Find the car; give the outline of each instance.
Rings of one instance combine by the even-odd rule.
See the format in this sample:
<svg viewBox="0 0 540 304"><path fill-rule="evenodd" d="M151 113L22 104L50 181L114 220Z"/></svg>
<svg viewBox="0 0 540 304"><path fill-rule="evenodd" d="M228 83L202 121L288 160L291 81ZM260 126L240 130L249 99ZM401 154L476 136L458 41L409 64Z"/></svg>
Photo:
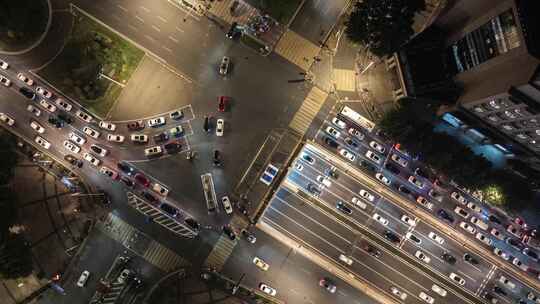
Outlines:
<svg viewBox="0 0 540 304"><path fill-rule="evenodd" d="M517 237L520 238L522 237L522 233L519 229L515 227L511 224L510 223L507 227L507 232L508 232Z"/></svg>
<svg viewBox="0 0 540 304"><path fill-rule="evenodd" d="M18 89L20 90L19 91L22 95L31 100L33 100L35 99L36 95L32 89L26 87L22 87Z"/></svg>
<svg viewBox="0 0 540 304"><path fill-rule="evenodd" d="M163 152L163 148L162 150L161 146L151 146L153 147L146 148L144 151L146 157L155 157L161 155Z"/></svg>
<svg viewBox="0 0 540 304"><path fill-rule="evenodd" d="M406 187L403 185L399 185L398 187L398 191L399 191L407 195L411 195L412 194L411 190L410 190Z"/></svg>
<svg viewBox="0 0 540 304"><path fill-rule="evenodd" d="M416 199L416 202L420 204L426 208L430 210L434 209L433 208L433 203L430 202L422 196L418 196Z"/></svg>
<svg viewBox="0 0 540 304"><path fill-rule="evenodd" d="M469 202L468 204L467 202L467 207L475 212L480 213L482 212L482 209L474 203L473 202Z"/></svg>
<svg viewBox="0 0 540 304"><path fill-rule="evenodd" d="M390 289L391 293L397 297L402 300L405 300L407 298L407 294L401 291L397 288L393 286Z"/></svg>
<svg viewBox="0 0 540 304"><path fill-rule="evenodd" d="M215 149L212 155L213 155L212 162L214 166L221 166L222 164L221 158L221 154L219 150Z"/></svg>
<svg viewBox="0 0 540 304"><path fill-rule="evenodd" d="M49 91L40 86L39 85L36 89L36 93L48 99L52 98L53 94Z"/></svg>
<svg viewBox="0 0 540 304"><path fill-rule="evenodd" d="M333 137L337 139L340 137L340 133L332 127L331 128L330 126L326 128L326 133L327 133Z"/></svg>
<svg viewBox="0 0 540 304"><path fill-rule="evenodd" d="M371 202L373 202L375 199L374 195L373 195L367 191L363 189L359 191L359 195L365 199Z"/></svg>
<svg viewBox="0 0 540 304"><path fill-rule="evenodd" d="M377 248L366 242L362 245L362 249L364 249L367 253L375 258L379 258L381 255L381 253Z"/></svg>
<svg viewBox="0 0 540 304"><path fill-rule="evenodd" d="M409 216L405 214L404 213L401 217L401 220L407 224L411 226L416 226L416 221Z"/></svg>
<svg viewBox="0 0 540 304"><path fill-rule="evenodd" d="M352 214L352 210L342 202L340 200L337 204L336 202L336 207L337 209L345 214L350 215Z"/></svg>
<svg viewBox="0 0 540 304"><path fill-rule="evenodd" d="M242 229L241 232L241 234L245 237L248 242L252 244L256 243L256 238L253 234L249 233L246 229Z"/></svg>
<svg viewBox="0 0 540 304"><path fill-rule="evenodd" d="M399 175L400 174L400 170L394 165L390 163L386 163L385 166L385 168L393 174L395 175Z"/></svg>
<svg viewBox="0 0 540 304"><path fill-rule="evenodd" d="M478 232L475 237L482 242L489 246L493 245L492 244L492 240L486 236L479 232Z"/></svg>
<svg viewBox="0 0 540 304"><path fill-rule="evenodd" d="M420 239L415 235L411 233L413 232L407 232L406 234L406 238L410 240L416 244L419 245L422 243L421 239Z"/></svg>
<svg viewBox="0 0 540 304"><path fill-rule="evenodd" d="M315 159L309 155L305 153L303 153L301 157L302 159L312 165L315 163Z"/></svg>
<svg viewBox="0 0 540 304"><path fill-rule="evenodd" d="M38 133L43 134L45 131L44 127L41 124L34 120L31 120L30 124L31 128L35 130Z"/></svg>
<svg viewBox="0 0 540 304"><path fill-rule="evenodd" d="M495 247L493 251L495 255L499 256L505 260L507 261L510 260L510 255L506 252L505 252L499 248Z"/></svg>
<svg viewBox="0 0 540 304"><path fill-rule="evenodd" d="M47 111L52 113L56 111L56 107L44 99L41 99L39 102L40 105Z"/></svg>
<svg viewBox="0 0 540 304"><path fill-rule="evenodd" d="M365 136L361 132L354 128L349 128L348 133L352 135L358 139L361 140L363 140Z"/></svg>
<svg viewBox="0 0 540 304"><path fill-rule="evenodd" d="M134 176L136 182L141 185L148 188L150 185L150 181L146 176L141 173L136 173Z"/></svg>
<svg viewBox="0 0 540 304"><path fill-rule="evenodd" d="M218 119L217 118L216 127L216 136L220 137L223 136L224 132L224 119L220 119L222 118Z"/></svg>
<svg viewBox="0 0 540 304"><path fill-rule="evenodd" d="M183 135L184 133L183 127L179 125L174 127L170 129L169 128L169 132L172 137L179 137Z"/></svg>
<svg viewBox="0 0 540 304"><path fill-rule="evenodd" d="M276 289L273 288L263 283L260 283L259 285L259 289L265 293L270 295L271 296L275 296L277 293Z"/></svg>
<svg viewBox="0 0 540 304"><path fill-rule="evenodd" d="M238 38L242 35L242 30L238 29L237 27L238 23L237 22L233 22L229 30L226 34L226 37L234 40Z"/></svg>
<svg viewBox="0 0 540 304"><path fill-rule="evenodd" d="M496 293L502 296L507 296L507 294L503 289L498 286L494 286L492 290Z"/></svg>
<svg viewBox="0 0 540 304"><path fill-rule="evenodd" d="M93 144L94 145L91 145L90 149L94 152L103 157L105 157L108 153L109 152L105 149L97 145Z"/></svg>
<svg viewBox="0 0 540 304"><path fill-rule="evenodd" d="M169 136L167 132L163 132L153 135L154 142L156 143L160 143L168 140L169 138Z"/></svg>
<svg viewBox="0 0 540 304"><path fill-rule="evenodd" d="M477 226L479 228L485 231L487 231L489 227L487 223L474 216L472 218L471 216L470 222Z"/></svg>
<svg viewBox="0 0 540 304"><path fill-rule="evenodd" d="M46 149L49 149L51 145L51 143L46 140L42 137L40 136L36 136L34 139L35 142L42 147Z"/></svg>
<svg viewBox="0 0 540 304"><path fill-rule="evenodd" d="M417 179L415 176L411 175L410 177L409 175L408 181L417 187L417 188L422 189L424 188L424 183Z"/></svg>
<svg viewBox="0 0 540 304"><path fill-rule="evenodd" d="M111 131L115 131L116 129L116 125L110 122L100 121L99 123L99 127L103 129Z"/></svg>
<svg viewBox="0 0 540 304"><path fill-rule="evenodd" d="M385 226L387 226L389 222L386 218L384 218L378 214L376 213L375 212L372 216L373 220L374 219L381 224Z"/></svg>
<svg viewBox="0 0 540 304"><path fill-rule="evenodd" d="M189 227L195 230L199 230L200 229L200 225L195 219L191 218L186 218L184 221Z"/></svg>
<svg viewBox="0 0 540 304"><path fill-rule="evenodd" d="M82 145L86 142L86 139L80 136L73 132L70 132L68 135L68 137L69 139L77 144Z"/></svg>
<svg viewBox="0 0 540 304"><path fill-rule="evenodd" d="M137 143L144 143L148 142L148 135L142 134L131 134L130 138L132 142Z"/></svg>
<svg viewBox="0 0 540 304"><path fill-rule="evenodd" d="M232 214L233 212L233 210L231 202L228 196L223 196L221 200L223 207L227 215L228 214Z"/></svg>
<svg viewBox="0 0 540 304"><path fill-rule="evenodd" d="M97 131L90 127L86 126L83 128L83 132L88 135L96 139L99 138L100 134L101 133Z"/></svg>
<svg viewBox="0 0 540 304"><path fill-rule="evenodd" d="M526 265L521 261L517 258L514 258L512 262L512 264L516 266L522 270L527 272L528 266Z"/></svg>
<svg viewBox="0 0 540 304"><path fill-rule="evenodd" d="M6 62L2 60L0 60L0 68L4 70L7 70L9 68L9 64Z"/></svg>
<svg viewBox="0 0 540 304"><path fill-rule="evenodd" d="M337 289L337 288L333 282L328 278L325 277L325 278L320 279L319 284L319 286L325 288L328 292L333 293L335 293Z"/></svg>
<svg viewBox="0 0 540 304"><path fill-rule="evenodd" d="M377 173L375 176L377 180L378 180L384 184L388 186L391 184L391 181L385 176L381 173Z"/></svg>
<svg viewBox="0 0 540 304"><path fill-rule="evenodd" d="M511 289L515 289L516 287L515 283L511 281L507 278L505 276L501 275L498 281L502 284L506 286Z"/></svg>
<svg viewBox="0 0 540 304"><path fill-rule="evenodd" d="M357 197L352 197L351 202L357 206L358 207L362 209L366 209L367 208L367 204L361 200Z"/></svg>
<svg viewBox="0 0 540 304"><path fill-rule="evenodd" d="M331 185L330 179L327 178L327 177L320 175L319 174L316 178L317 182L318 182L327 187L330 187Z"/></svg>
<svg viewBox="0 0 540 304"><path fill-rule="evenodd" d="M359 145L356 141L349 137L346 137L343 141L351 148L357 150L358 150L359 146Z"/></svg>
<svg viewBox="0 0 540 304"><path fill-rule="evenodd" d="M392 160L397 163L403 167L407 167L408 163L408 161L396 154L392 154L391 157Z"/></svg>
<svg viewBox="0 0 540 304"><path fill-rule="evenodd" d="M68 150L74 153L76 153L80 152L81 148L75 144L68 140L64 140L66 141L63 141L63 146Z"/></svg>
<svg viewBox="0 0 540 304"><path fill-rule="evenodd" d="M401 238L392 232L388 230L387 229L384 233L384 237L390 241L394 243L398 243L401 242Z"/></svg>
<svg viewBox="0 0 540 304"><path fill-rule="evenodd" d="M450 213L443 209L439 209L437 212L437 215L441 218L448 222L449 224L453 224L454 220Z"/></svg>
<svg viewBox="0 0 540 304"><path fill-rule="evenodd" d="M77 286L82 287L84 287L90 275L90 272L88 270L84 270L81 274L77 282Z"/></svg>
<svg viewBox="0 0 540 304"><path fill-rule="evenodd" d="M117 282L120 283L125 283L127 281L131 274L131 271L128 269L124 269L120 274L117 279Z"/></svg>
<svg viewBox="0 0 540 304"><path fill-rule="evenodd" d="M150 127L154 127L155 128L159 127L163 125L165 125L166 121L165 117L161 116L162 117L158 117L150 119L147 121L147 125Z"/></svg>
<svg viewBox="0 0 540 304"><path fill-rule="evenodd" d="M443 198L443 196L439 193L434 190L435 189L430 189L428 193L429 196L436 200L440 202L442 202Z"/></svg>
<svg viewBox="0 0 540 304"><path fill-rule="evenodd" d="M503 240L504 236L495 228L492 228L490 232L490 234L497 238L497 239L502 240Z"/></svg>
<svg viewBox="0 0 540 304"><path fill-rule="evenodd" d="M133 172L133 168L132 168L128 165L121 162L118 162L117 164L117 168L121 171L129 175L131 175Z"/></svg>
<svg viewBox="0 0 540 304"><path fill-rule="evenodd" d="M382 160L380 156L371 151L368 150L365 154L365 156L377 164L381 164Z"/></svg>
<svg viewBox="0 0 540 304"><path fill-rule="evenodd" d="M527 225L523 219L519 217L516 217L513 222L521 228L526 228L527 226Z"/></svg>
<svg viewBox="0 0 540 304"><path fill-rule="evenodd" d="M415 257L416 257L422 261L426 263L430 263L431 260L430 257L429 257L421 251L419 250L418 249L415 253Z"/></svg>
<svg viewBox="0 0 540 304"><path fill-rule="evenodd" d="M269 269L269 265L261 259L258 257L254 257L252 262L259 268L264 271L267 271Z"/></svg>
<svg viewBox="0 0 540 304"><path fill-rule="evenodd" d="M465 281L463 278L459 277L456 273L452 272L449 276L451 280L452 280L460 285L464 286L466 282Z"/></svg>
<svg viewBox="0 0 540 304"><path fill-rule="evenodd" d="M182 145L181 144L179 141L173 141L167 143L163 146L166 151L170 154L175 153L181 150Z"/></svg>
<svg viewBox="0 0 540 304"><path fill-rule="evenodd" d="M450 264L450 265L454 265L456 262L457 261L456 258L447 252L445 252L441 255L441 259Z"/></svg>
<svg viewBox="0 0 540 304"><path fill-rule="evenodd" d="M469 253L465 253L463 256L463 260L469 263L474 265L478 265L479 263L479 261L470 254Z"/></svg>
<svg viewBox="0 0 540 304"><path fill-rule="evenodd" d="M344 255L345 254L340 254L339 256L339 260L344 263L350 266L353 262L352 258L349 257Z"/></svg>
<svg viewBox="0 0 540 304"><path fill-rule="evenodd" d="M174 120L179 120L183 118L184 117L184 113L180 108L169 113L169 117Z"/></svg>
<svg viewBox="0 0 540 304"><path fill-rule="evenodd" d="M502 225L502 222L497 216L489 214L488 219L489 221L494 223L497 224Z"/></svg>
<svg viewBox="0 0 540 304"><path fill-rule="evenodd" d="M536 303L539 303L540 302L540 298L537 296L536 296L534 292L530 291L527 294L527 299Z"/></svg>
<svg viewBox="0 0 540 304"><path fill-rule="evenodd" d="M159 199L154 196L153 194L148 191L143 191L142 194L145 199L149 202L151 203L155 203L159 202Z"/></svg>
<svg viewBox="0 0 540 304"><path fill-rule="evenodd" d="M441 245L444 243L444 239L439 236L433 232L430 232L428 235L428 237L435 241Z"/></svg>
<svg viewBox="0 0 540 304"><path fill-rule="evenodd" d="M460 222L459 226L465 230L469 233L471 234L475 234L476 233L476 229L472 226L467 223L462 221L463 222Z"/></svg>
<svg viewBox="0 0 540 304"><path fill-rule="evenodd" d="M120 180L124 183L124 185L130 188L132 188L136 185L135 184L129 177L125 176L121 176Z"/></svg>
<svg viewBox="0 0 540 304"><path fill-rule="evenodd" d="M100 165L101 161L96 157L90 153L84 153L83 155L84 159L90 163L92 165L96 167Z"/></svg>
<svg viewBox="0 0 540 304"><path fill-rule="evenodd" d="M75 114L76 117L85 122L90 123L92 122L92 117L88 114L80 110L77 110Z"/></svg>
<svg viewBox="0 0 540 304"><path fill-rule="evenodd" d="M119 175L117 172L105 166L102 166L99 171L103 174L114 180L118 179Z"/></svg>
<svg viewBox="0 0 540 304"><path fill-rule="evenodd" d="M82 160L81 160L77 158L72 155L68 154L67 153L64 157L65 160L72 165L78 167L78 168L82 168L83 164Z"/></svg>
<svg viewBox="0 0 540 304"><path fill-rule="evenodd" d="M168 195L169 191L166 187L158 183L154 183L152 189L155 192L164 197L166 197Z"/></svg>
<svg viewBox="0 0 540 304"><path fill-rule="evenodd" d="M381 153L384 153L386 149L385 148L385 147L380 144L379 143L375 141L371 141L368 145L377 151Z"/></svg>
<svg viewBox="0 0 540 304"><path fill-rule="evenodd" d="M335 117L332 119L332 123L339 128L343 130L344 129L346 128L346 124L345 122L341 120L336 117Z"/></svg>
<svg viewBox="0 0 540 304"><path fill-rule="evenodd" d="M435 284L433 284L432 287L432 291L433 291L441 296L441 297L445 297L447 295L447 291L439 286Z"/></svg>
<svg viewBox="0 0 540 304"><path fill-rule="evenodd" d="M5 85L3 86L9 87L11 84L11 80L8 79L8 78L1 75L0 76L0 84Z"/></svg>
<svg viewBox="0 0 540 304"><path fill-rule="evenodd" d="M434 298L428 295L424 292L423 291L419 293L419 298L420 298L424 301L430 304L433 304L434 302Z"/></svg>
<svg viewBox="0 0 540 304"><path fill-rule="evenodd" d="M340 155L341 155L349 160L349 161L353 162L355 160L356 156L352 153L345 149L340 149L339 151Z"/></svg>
<svg viewBox="0 0 540 304"><path fill-rule="evenodd" d="M234 240L236 239L236 235L232 228L228 225L224 225L222 228L223 233L224 233L228 236L230 240Z"/></svg>
<svg viewBox="0 0 540 304"><path fill-rule="evenodd" d="M452 192L450 196L451 196L451 198L455 200L461 204L463 205L467 205L467 200L461 195L457 192Z"/></svg>
<svg viewBox="0 0 540 304"><path fill-rule="evenodd" d="M454 210L455 213L459 215L465 219L467 219L469 217L469 213L467 212L463 209L458 206L456 206Z"/></svg>
<svg viewBox="0 0 540 304"><path fill-rule="evenodd" d="M114 142L116 142L120 143L124 142L125 137L123 135L115 134L107 134L107 141Z"/></svg>
<svg viewBox="0 0 540 304"><path fill-rule="evenodd" d="M37 117L39 117L41 114L41 110L40 110L36 107L30 104L30 105L27 106L27 111L28 111L33 114Z"/></svg>
<svg viewBox="0 0 540 304"><path fill-rule="evenodd" d="M497 304L499 300L499 299L495 297L491 294L490 293L485 293L483 296L486 300L490 301L491 304Z"/></svg>
<svg viewBox="0 0 540 304"><path fill-rule="evenodd" d="M325 136L323 140L325 144L334 149L336 149L340 146L339 145L336 141L329 137L327 137Z"/></svg>
<svg viewBox="0 0 540 304"><path fill-rule="evenodd" d="M219 66L219 74L225 76L228 72L230 64L230 58L226 56L223 56L221 62Z"/></svg>
<svg viewBox="0 0 540 304"><path fill-rule="evenodd" d="M228 103L229 105L230 98L226 96L219 96L218 99L218 111L221 112L226 112L228 108Z"/></svg>
<svg viewBox="0 0 540 304"><path fill-rule="evenodd" d="M68 103L61 98L57 98L55 101L56 104L62 109L67 112L68 112L72 109L72 105Z"/></svg>
<svg viewBox="0 0 540 304"><path fill-rule="evenodd" d="M539 258L539 257L538 253L534 251L530 248L524 248L522 251L522 253L530 258L536 262L538 262Z"/></svg>
<svg viewBox="0 0 540 304"><path fill-rule="evenodd" d="M373 173L376 173L378 170L378 168L371 163L365 160L361 159L358 163L362 168Z"/></svg>
<svg viewBox="0 0 540 304"><path fill-rule="evenodd" d="M127 129L131 131L139 131L144 129L145 128L145 124L144 124L143 120L139 120L137 121L132 121L127 124Z"/></svg>
<svg viewBox="0 0 540 304"><path fill-rule="evenodd" d="M209 134L212 128L211 117L209 117L208 115L204 117L203 130Z"/></svg>
<svg viewBox="0 0 540 304"><path fill-rule="evenodd" d="M161 203L159 206L160 209L164 211L170 216L175 217L179 214L179 210L176 208L166 203Z"/></svg>
<svg viewBox="0 0 540 304"><path fill-rule="evenodd" d="M18 73L17 76L18 79L24 83L29 86L32 86L34 83L34 81L26 76L26 75L22 73Z"/></svg>

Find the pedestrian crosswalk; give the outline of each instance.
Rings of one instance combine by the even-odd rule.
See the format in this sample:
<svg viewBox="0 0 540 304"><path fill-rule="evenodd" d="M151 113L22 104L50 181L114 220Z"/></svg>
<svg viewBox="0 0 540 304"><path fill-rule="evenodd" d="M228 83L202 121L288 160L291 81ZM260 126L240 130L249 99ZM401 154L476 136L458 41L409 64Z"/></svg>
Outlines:
<svg viewBox="0 0 540 304"><path fill-rule="evenodd" d="M289 124L289 127L294 130L303 135L306 132L314 118L317 114L328 96L329 94L314 86L310 91L306 97L298 111L295 114L293 118Z"/></svg>
<svg viewBox="0 0 540 304"><path fill-rule="evenodd" d="M249 19L254 16L259 15L256 9L247 3L240 0L232 15L230 9L233 4L234 0L222 0L220 1L215 1L211 4L211 8L209 10L210 13L222 19L226 22L230 24L234 22L241 24L246 24Z"/></svg>
<svg viewBox="0 0 540 304"><path fill-rule="evenodd" d="M168 248L155 241L152 241L145 252L142 257L149 262L166 272L169 272L182 267L189 265L189 262Z"/></svg>
<svg viewBox="0 0 540 304"><path fill-rule="evenodd" d="M125 284L126 283L112 282L110 288L107 292L103 294L102 298L99 302L99 303L106 304L110 304L115 303L118 298L121 294L124 288Z"/></svg>
<svg viewBox="0 0 540 304"><path fill-rule="evenodd" d="M101 221L97 223L96 227L113 239L120 243L124 243L125 241L129 239L136 230L135 228L127 223L117 216L109 212L106 217Z"/></svg>
<svg viewBox="0 0 540 304"><path fill-rule="evenodd" d="M205 265L216 270L216 271L220 271L224 265L234 249L237 243L237 240L232 241L225 235L221 235L220 239L218 240L210 254L205 261Z"/></svg>
<svg viewBox="0 0 540 304"><path fill-rule="evenodd" d="M354 70L344 69L333 69L333 78L335 85L336 90L340 91L344 91L353 92L356 90L356 77L355 72Z"/></svg>
<svg viewBox="0 0 540 304"><path fill-rule="evenodd" d="M283 35L274 49L275 52L307 72L314 60L318 55L320 51L320 47L316 45L289 29Z"/></svg>

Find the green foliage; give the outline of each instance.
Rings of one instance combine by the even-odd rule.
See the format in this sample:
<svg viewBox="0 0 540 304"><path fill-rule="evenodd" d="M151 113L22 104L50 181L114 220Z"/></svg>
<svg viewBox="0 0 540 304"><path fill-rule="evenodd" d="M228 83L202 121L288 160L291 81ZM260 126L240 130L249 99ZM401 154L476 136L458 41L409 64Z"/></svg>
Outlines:
<svg viewBox="0 0 540 304"><path fill-rule="evenodd" d="M364 0L356 2L355 6L346 24L345 35L353 42L367 46L370 51L377 56L383 56L391 54L397 51L414 33L413 26L415 13L425 9L425 0Z"/></svg>

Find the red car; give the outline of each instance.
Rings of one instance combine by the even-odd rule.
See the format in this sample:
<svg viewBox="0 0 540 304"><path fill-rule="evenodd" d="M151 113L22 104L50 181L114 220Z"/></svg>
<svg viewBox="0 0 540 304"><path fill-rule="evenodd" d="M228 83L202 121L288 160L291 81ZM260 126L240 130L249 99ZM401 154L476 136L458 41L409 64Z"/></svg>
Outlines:
<svg viewBox="0 0 540 304"><path fill-rule="evenodd" d="M218 99L218 111L223 112L224 112L227 110L228 104L230 100L230 97L224 96L219 96Z"/></svg>
<svg viewBox="0 0 540 304"><path fill-rule="evenodd" d="M150 181L147 177L140 173L136 173L134 177L137 183L138 183L144 186L145 187L149 187L151 182Z"/></svg>

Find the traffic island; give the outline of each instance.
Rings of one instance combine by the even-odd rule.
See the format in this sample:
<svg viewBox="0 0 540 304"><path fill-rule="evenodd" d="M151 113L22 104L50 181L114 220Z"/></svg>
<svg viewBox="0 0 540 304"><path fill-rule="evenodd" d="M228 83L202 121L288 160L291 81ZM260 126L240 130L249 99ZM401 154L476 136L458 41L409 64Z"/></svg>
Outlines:
<svg viewBox="0 0 540 304"><path fill-rule="evenodd" d="M74 17L74 26L65 46L55 59L37 73L41 77L69 97L78 102L99 117L105 117L122 91L144 56L144 52L129 42L100 24L90 15L72 6L72 13Z"/></svg>
<svg viewBox="0 0 540 304"><path fill-rule="evenodd" d="M2 11L2 18L0 18L0 53L14 54L23 52L38 44L43 38L47 31L50 22L51 14L49 2L45 0L20 0L16 1L10 0L0 0L0 11Z"/></svg>

